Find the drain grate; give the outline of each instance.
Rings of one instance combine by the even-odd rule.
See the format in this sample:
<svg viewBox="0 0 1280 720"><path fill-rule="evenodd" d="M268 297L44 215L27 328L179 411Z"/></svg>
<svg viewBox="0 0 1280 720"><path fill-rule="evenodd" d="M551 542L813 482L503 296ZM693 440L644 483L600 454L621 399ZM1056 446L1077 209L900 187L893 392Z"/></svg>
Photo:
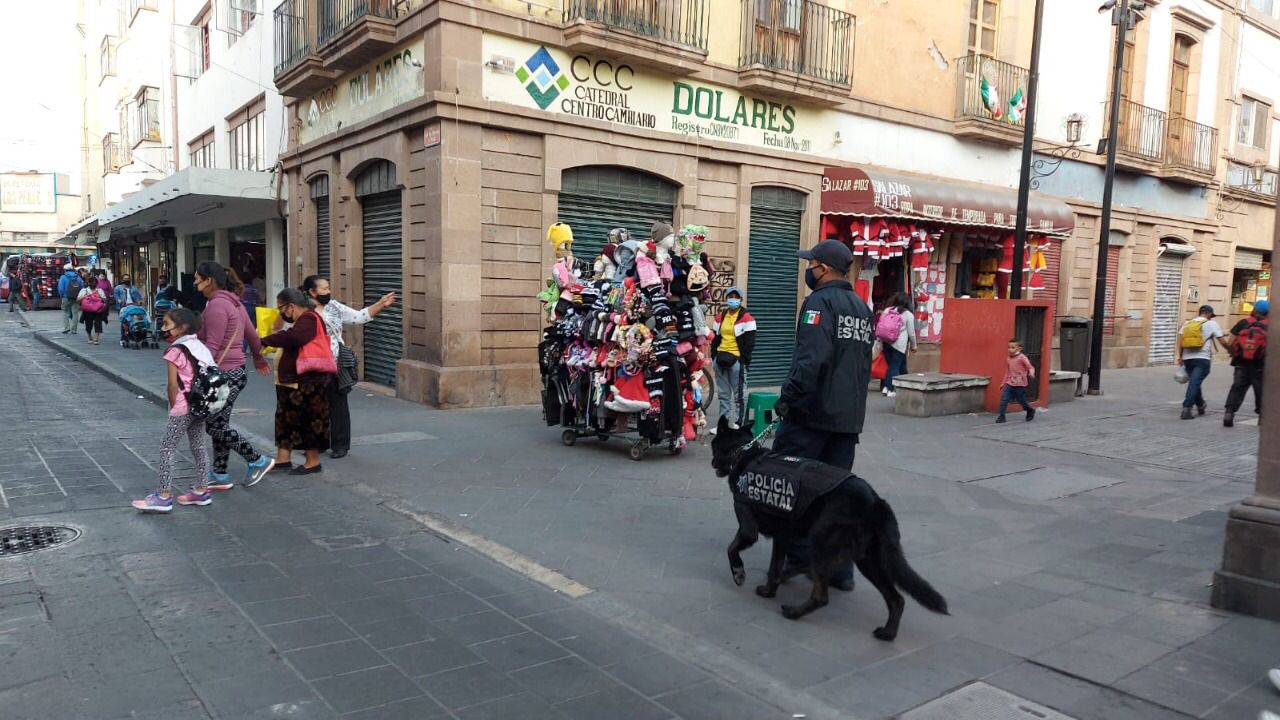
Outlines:
<svg viewBox="0 0 1280 720"><path fill-rule="evenodd" d="M0 557L28 553L50 548L75 540L80 536L81 532L73 528L61 526L33 526L31 527L20 527L0 528Z"/></svg>
<svg viewBox="0 0 1280 720"><path fill-rule="evenodd" d="M975 682L901 715L899 720L1073 720L1072 718L1049 708L982 682Z"/></svg>

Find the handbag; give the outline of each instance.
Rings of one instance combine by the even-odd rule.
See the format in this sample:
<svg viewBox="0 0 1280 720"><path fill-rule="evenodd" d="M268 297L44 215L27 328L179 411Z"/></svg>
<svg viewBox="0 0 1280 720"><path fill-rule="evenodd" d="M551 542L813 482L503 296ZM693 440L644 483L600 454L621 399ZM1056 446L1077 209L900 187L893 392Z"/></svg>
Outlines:
<svg viewBox="0 0 1280 720"><path fill-rule="evenodd" d="M315 319L317 330L315 336L299 349L296 364L297 373L300 375L308 373L336 374L338 370L325 329L323 321L314 311L308 311Z"/></svg>
<svg viewBox="0 0 1280 720"><path fill-rule="evenodd" d="M872 379L884 380L887 373L887 361L883 353L876 356L872 362L870 371Z"/></svg>
<svg viewBox="0 0 1280 720"><path fill-rule="evenodd" d="M358 359L355 353L345 345L340 345L337 363L338 371L337 375L338 391L344 394L350 393L358 381Z"/></svg>

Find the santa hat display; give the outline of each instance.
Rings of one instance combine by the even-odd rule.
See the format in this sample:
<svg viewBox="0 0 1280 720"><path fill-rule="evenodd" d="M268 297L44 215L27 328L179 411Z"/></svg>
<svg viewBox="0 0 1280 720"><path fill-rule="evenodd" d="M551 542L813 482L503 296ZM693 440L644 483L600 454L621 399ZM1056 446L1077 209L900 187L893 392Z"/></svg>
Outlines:
<svg viewBox="0 0 1280 720"><path fill-rule="evenodd" d="M650 402L643 375L638 372L629 374L620 368L614 379L610 399L605 402L605 407L615 412L624 413L632 413L641 412L650 408Z"/></svg>

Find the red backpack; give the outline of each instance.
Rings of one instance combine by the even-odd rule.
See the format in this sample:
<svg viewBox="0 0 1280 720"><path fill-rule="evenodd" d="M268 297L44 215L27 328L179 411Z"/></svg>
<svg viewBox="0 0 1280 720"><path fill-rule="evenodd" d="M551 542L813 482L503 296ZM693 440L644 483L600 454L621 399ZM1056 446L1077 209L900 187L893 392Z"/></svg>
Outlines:
<svg viewBox="0 0 1280 720"><path fill-rule="evenodd" d="M1240 330L1232 346L1235 356L1246 361L1260 361L1265 358L1268 332L1268 319L1253 320Z"/></svg>

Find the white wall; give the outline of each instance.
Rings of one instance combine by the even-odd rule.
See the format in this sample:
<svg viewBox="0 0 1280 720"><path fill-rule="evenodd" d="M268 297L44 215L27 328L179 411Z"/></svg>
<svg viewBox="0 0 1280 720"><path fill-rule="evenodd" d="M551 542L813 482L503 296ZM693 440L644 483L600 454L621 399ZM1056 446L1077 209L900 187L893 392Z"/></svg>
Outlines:
<svg viewBox="0 0 1280 720"><path fill-rule="evenodd" d="M250 29L243 36L235 37L219 29L231 25L223 16L228 14L229 4L224 0L217 0L214 4L210 52L211 67L196 80L178 79L178 144L180 148L180 167L189 166L188 143L212 127L215 132L215 161L218 168L230 168L230 147L226 117L265 93L264 144L265 168L270 169L284 148L284 108L281 96L275 91L271 12L265 8L266 0L259 0L260 9ZM205 5L205 0L174 0L177 4L177 24L191 24Z"/></svg>
<svg viewBox="0 0 1280 720"><path fill-rule="evenodd" d="M1222 100L1217 85L1221 49L1223 12L1204 0L1173 0L1159 5L1147 11L1148 17L1144 22L1148 24L1147 63L1145 70L1145 95L1143 104L1163 111L1167 110L1174 32L1172 8L1182 7L1212 22L1213 26L1204 33L1204 40L1200 50L1198 105L1192 120L1213 127L1216 123L1217 103Z"/></svg>
<svg viewBox="0 0 1280 720"><path fill-rule="evenodd" d="M1069 115L1078 114L1086 118L1082 145L1095 147L1106 127L1105 103L1108 99L1108 84L1111 72L1114 43L1114 28L1110 23L1110 15L1096 13L1096 5L1075 0L1047 0L1044 10L1044 27L1048 30L1042 34L1041 67L1038 99L1037 138L1058 143L1065 142L1062 126Z"/></svg>
<svg viewBox="0 0 1280 720"><path fill-rule="evenodd" d="M1280 106L1280 39L1245 22L1240 36L1241 50L1239 54L1238 91L1255 93ZM1270 136L1270 164L1275 167L1280 164L1280 123L1274 121L1274 112ZM1239 118L1239 111L1237 107L1232 126L1226 134L1227 141L1233 146L1237 138Z"/></svg>

